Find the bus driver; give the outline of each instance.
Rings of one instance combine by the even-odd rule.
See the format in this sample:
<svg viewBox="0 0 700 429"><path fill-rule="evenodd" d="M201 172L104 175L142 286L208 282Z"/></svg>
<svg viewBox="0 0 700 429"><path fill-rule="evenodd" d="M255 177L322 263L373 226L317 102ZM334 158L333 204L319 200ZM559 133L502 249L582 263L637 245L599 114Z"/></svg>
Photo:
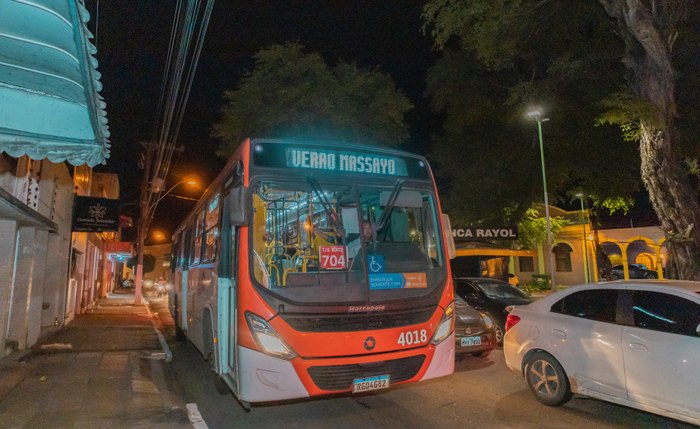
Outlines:
<svg viewBox="0 0 700 429"><path fill-rule="evenodd" d="M348 260L352 259L359 253L361 246L361 240L366 244L372 243L373 237L373 227L370 221L362 221L360 231L360 235L354 240L347 244L347 250Z"/></svg>

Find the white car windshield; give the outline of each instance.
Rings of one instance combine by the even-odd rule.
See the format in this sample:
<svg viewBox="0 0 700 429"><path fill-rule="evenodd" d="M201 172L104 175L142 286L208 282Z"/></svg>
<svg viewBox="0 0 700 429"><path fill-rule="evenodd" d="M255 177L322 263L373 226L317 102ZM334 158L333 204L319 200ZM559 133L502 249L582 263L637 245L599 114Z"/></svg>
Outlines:
<svg viewBox="0 0 700 429"><path fill-rule="evenodd" d="M484 292L484 294L490 298L503 299L513 299L511 298L527 299L531 298L526 293L517 288L505 283L485 280L487 281L480 281L477 283L479 288Z"/></svg>

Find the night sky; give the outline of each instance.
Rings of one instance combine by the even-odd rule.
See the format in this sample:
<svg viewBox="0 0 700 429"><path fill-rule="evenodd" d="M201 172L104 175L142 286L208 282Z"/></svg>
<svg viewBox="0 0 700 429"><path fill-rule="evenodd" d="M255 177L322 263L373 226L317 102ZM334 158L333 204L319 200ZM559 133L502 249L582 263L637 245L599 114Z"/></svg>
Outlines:
<svg viewBox="0 0 700 429"><path fill-rule="evenodd" d="M437 57L429 37L422 35L420 14L424 1L404 0L399 2L358 0L352 1L269 1L259 2L219 0L215 4L177 145L185 145L185 154L175 155L168 182L175 183L184 175L193 173L208 184L224 165L224 160L213 155L220 142L210 136L210 128L220 117L224 90L235 88L243 73L254 66L253 57L261 48L293 40L307 47L307 52L319 52L330 65L339 60L388 73L416 107L406 116L413 136L404 149L425 154L431 134L438 131L436 118L429 112L424 94L426 73ZM101 93L106 100L111 136L111 158L95 170L119 173L124 213L137 214L138 189L141 172L137 167L138 142L157 139L158 133L154 133L157 110L176 0L133 0L129 1L99 0L99 17L96 13L98 0L85 0L92 17L88 27L97 35L97 57L104 87ZM161 202L151 229L162 229L168 236L192 206L193 202L167 197ZM198 197L198 193L183 186L175 194ZM125 240L133 238L125 230Z"/></svg>

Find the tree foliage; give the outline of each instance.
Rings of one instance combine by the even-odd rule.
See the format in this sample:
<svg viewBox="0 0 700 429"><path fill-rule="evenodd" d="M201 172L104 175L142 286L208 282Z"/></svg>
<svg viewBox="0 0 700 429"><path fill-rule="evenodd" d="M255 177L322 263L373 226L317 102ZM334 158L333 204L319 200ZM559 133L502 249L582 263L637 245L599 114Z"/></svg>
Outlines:
<svg viewBox="0 0 700 429"><path fill-rule="evenodd" d="M397 88L389 76L376 70L365 70L343 61L331 67L318 53L304 53L304 47L296 43L289 43L282 45L274 45L259 52L256 56L255 68L242 78L235 90L227 91L224 95L227 101L222 112L222 119L214 127L214 135L222 139L223 143L218 152L222 156L229 156L245 137L249 136L286 137L344 140L389 146L396 146L408 139L409 131L404 116L412 107L410 100Z"/></svg>
<svg viewBox="0 0 700 429"><path fill-rule="evenodd" d="M512 112L525 110L528 104L546 104L550 122L546 123L547 170L550 188L560 192L574 186L596 196L600 206L615 208L638 188L640 176L672 245L671 258L679 261L682 278L700 278L700 210L697 192L688 185L689 167L698 156L697 133L700 121L695 111L699 99L697 69L698 31L697 2L693 0L662 0L651 2L640 0L559 1L549 0L431 0L424 9L425 31L432 35L438 48L445 49L456 48L467 60L479 63L478 81L492 89L487 106L499 105L506 128L513 120ZM478 144L479 136L465 132L483 121L464 112L439 86L431 91L437 108L448 117L444 138L451 150L462 143L463 152L489 151L490 144ZM473 98L460 103L482 106L478 94L485 91L473 83L453 98ZM628 152L633 146L621 140L638 141L640 152L635 156ZM676 83L688 85L676 100ZM628 170L632 161L638 165L638 173ZM531 167L534 159L526 155L522 160Z"/></svg>
<svg viewBox="0 0 700 429"><path fill-rule="evenodd" d="M518 241L523 248L534 249L541 243L545 243L547 239L546 218L540 216L538 211L534 208L527 209L518 226L518 232L519 236ZM558 216L550 217L550 229L554 240L564 227L571 223L567 220Z"/></svg>
<svg viewBox="0 0 700 429"><path fill-rule="evenodd" d="M639 155L634 146L623 142L615 127L604 124L594 128L594 119L602 110L601 101L619 86L623 75L623 68L612 48L622 46L615 39L600 7L579 2L557 6L543 14L532 1L460 1L435 0L425 7L426 31L430 31L445 54L429 72L427 92L431 97L432 108L445 116L443 131L431 157L450 180L451 187L445 205L452 217L464 214L470 220L517 221L534 202L543 202L542 171L536 123L527 119L525 113L535 105L544 110L549 121L543 124L545 164L550 201L557 204L556 196L572 188L585 189L587 194L602 200L629 195L640 188L639 171ZM586 17L585 21L572 26L578 16ZM567 34L560 41L551 34Z"/></svg>

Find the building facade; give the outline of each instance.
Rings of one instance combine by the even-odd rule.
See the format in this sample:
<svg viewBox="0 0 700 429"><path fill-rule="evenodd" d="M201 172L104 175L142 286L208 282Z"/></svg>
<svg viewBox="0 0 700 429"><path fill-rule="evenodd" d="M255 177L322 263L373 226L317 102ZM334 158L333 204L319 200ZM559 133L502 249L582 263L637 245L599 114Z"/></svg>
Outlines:
<svg viewBox="0 0 700 429"><path fill-rule="evenodd" d="M594 229L587 210L566 211L559 208L550 206L550 216L562 218L569 223L553 238L551 250L551 261L554 274L554 281L557 286L567 286L602 281L603 265L601 259L607 257L612 267L622 266L623 279L630 279L629 264L637 264L655 272L658 278L664 278L664 270L667 254L665 243L666 239L663 231L659 226L606 229ZM475 242L464 245L457 249L457 260L452 262L454 272L460 270L474 276L492 277L507 280L509 273L517 276L520 284L526 284L539 281L551 273L545 251L545 244L541 243L536 249L517 249L514 241L510 247L486 246L482 243Z"/></svg>
<svg viewBox="0 0 700 429"><path fill-rule="evenodd" d="M0 153L0 256L0 356L33 346L45 330L63 323L67 300L66 284L70 258L71 218L73 195L73 183L68 166L63 163L57 164L46 161L34 161L26 157L16 159Z"/></svg>
<svg viewBox="0 0 700 429"><path fill-rule="evenodd" d="M67 287L71 272L99 262L99 258L87 259L79 267L73 255L74 242L71 232L74 186L73 168L68 165L85 166L86 171L105 161L109 154L109 134L105 109L106 105L99 93L101 86L95 57L96 49L90 41L92 36L85 25L90 18L82 0L2 1L0 17L0 42L3 46L0 73L0 210L0 358L13 351L29 348L49 329L62 324L81 292Z"/></svg>

